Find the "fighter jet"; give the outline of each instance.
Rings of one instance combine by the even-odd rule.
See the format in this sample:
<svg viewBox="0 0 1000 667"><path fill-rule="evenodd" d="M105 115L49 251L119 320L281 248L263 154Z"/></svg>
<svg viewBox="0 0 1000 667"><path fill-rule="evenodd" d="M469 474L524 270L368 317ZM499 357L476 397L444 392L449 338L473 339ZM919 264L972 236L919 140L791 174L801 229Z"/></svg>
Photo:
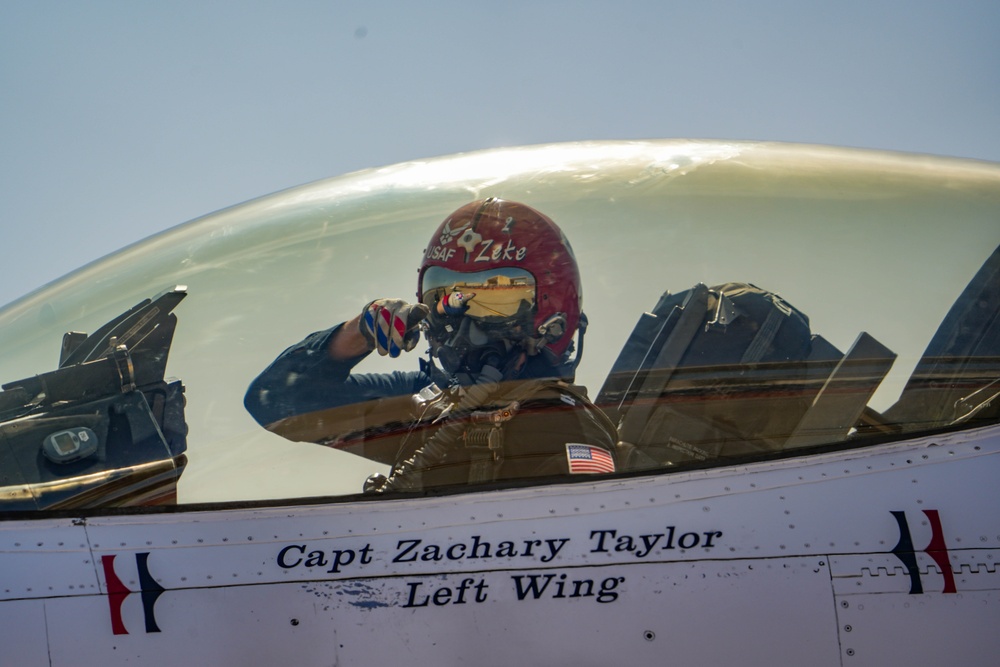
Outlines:
<svg viewBox="0 0 1000 667"><path fill-rule="evenodd" d="M587 665L994 665L1000 650L1000 322L1000 165L968 160L819 146L746 142L656 140L527 146L448 156L352 173L267 196L188 222L92 263L0 309L0 652L4 664ZM334 347L349 339L368 346L345 362ZM398 378L427 380L401 392Z"/></svg>

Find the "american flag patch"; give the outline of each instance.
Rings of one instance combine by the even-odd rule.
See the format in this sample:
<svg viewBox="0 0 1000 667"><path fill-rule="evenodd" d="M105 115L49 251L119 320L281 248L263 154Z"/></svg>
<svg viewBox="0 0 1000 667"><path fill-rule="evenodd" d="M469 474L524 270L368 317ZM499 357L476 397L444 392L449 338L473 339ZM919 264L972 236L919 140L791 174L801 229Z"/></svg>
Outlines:
<svg viewBox="0 0 1000 667"><path fill-rule="evenodd" d="M580 474L611 473L615 472L614 460L609 452L601 448L582 444L566 444L569 474Z"/></svg>

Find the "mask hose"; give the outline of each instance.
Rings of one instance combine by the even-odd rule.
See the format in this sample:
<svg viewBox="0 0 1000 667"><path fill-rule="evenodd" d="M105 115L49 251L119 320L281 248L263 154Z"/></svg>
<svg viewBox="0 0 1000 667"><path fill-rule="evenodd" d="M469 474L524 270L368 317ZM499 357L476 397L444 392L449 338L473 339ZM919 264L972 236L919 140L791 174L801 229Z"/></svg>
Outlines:
<svg viewBox="0 0 1000 667"><path fill-rule="evenodd" d="M372 475L365 481L364 493L383 493L391 491L419 491L422 487L420 471L445 460L449 451L460 439L467 426L463 419L455 419L485 405L498 389L503 375L495 366L484 366L477 378L476 383L459 389L459 396L450 409L444 410L449 416L433 436L407 459L394 466L390 476Z"/></svg>

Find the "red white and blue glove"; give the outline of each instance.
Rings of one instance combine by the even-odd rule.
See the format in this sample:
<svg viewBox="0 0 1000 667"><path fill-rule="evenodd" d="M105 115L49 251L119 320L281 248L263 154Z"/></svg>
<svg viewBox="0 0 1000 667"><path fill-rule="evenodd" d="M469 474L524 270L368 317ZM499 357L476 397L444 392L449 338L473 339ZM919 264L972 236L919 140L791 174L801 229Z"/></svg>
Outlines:
<svg viewBox="0 0 1000 667"><path fill-rule="evenodd" d="M422 304L410 304L400 299L378 299L366 305L362 312L359 327L369 346L383 356L398 357L402 351L411 351L417 345L420 335L419 323L429 316L429 308Z"/></svg>

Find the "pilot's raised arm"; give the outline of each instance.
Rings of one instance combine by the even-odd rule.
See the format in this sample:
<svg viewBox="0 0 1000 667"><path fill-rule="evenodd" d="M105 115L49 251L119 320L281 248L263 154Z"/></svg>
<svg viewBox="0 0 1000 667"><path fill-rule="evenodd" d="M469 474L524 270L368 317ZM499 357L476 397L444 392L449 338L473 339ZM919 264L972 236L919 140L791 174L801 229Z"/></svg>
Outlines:
<svg viewBox="0 0 1000 667"><path fill-rule="evenodd" d="M375 349L382 355L399 356L400 352L412 350L419 339L419 325L427 316L427 307L421 304L411 305L400 299L380 299L366 305L361 315L330 329L313 333L281 353L275 361L252 382L244 398L245 408L264 427L285 418L345 405L392 396L412 394L431 383L430 376L418 371L383 374L352 374L352 369ZM403 335L386 333L403 330Z"/></svg>
<svg viewBox="0 0 1000 667"><path fill-rule="evenodd" d="M400 299L378 299L364 306L360 315L330 329L312 334L283 352L251 385L244 400L248 410L261 425L332 408L401 396L412 396L423 411L412 418L432 427L420 429L421 436L403 448L388 481L368 488L378 490L551 474L614 472L615 430L579 388L571 387L580 354L570 361L582 317L580 278L574 254L561 230L548 217L523 204L492 198L460 207L439 226L423 254L415 305ZM415 348L423 331L429 344L430 358L420 360L420 369L381 374L355 373L353 368L372 351L394 358Z"/></svg>

